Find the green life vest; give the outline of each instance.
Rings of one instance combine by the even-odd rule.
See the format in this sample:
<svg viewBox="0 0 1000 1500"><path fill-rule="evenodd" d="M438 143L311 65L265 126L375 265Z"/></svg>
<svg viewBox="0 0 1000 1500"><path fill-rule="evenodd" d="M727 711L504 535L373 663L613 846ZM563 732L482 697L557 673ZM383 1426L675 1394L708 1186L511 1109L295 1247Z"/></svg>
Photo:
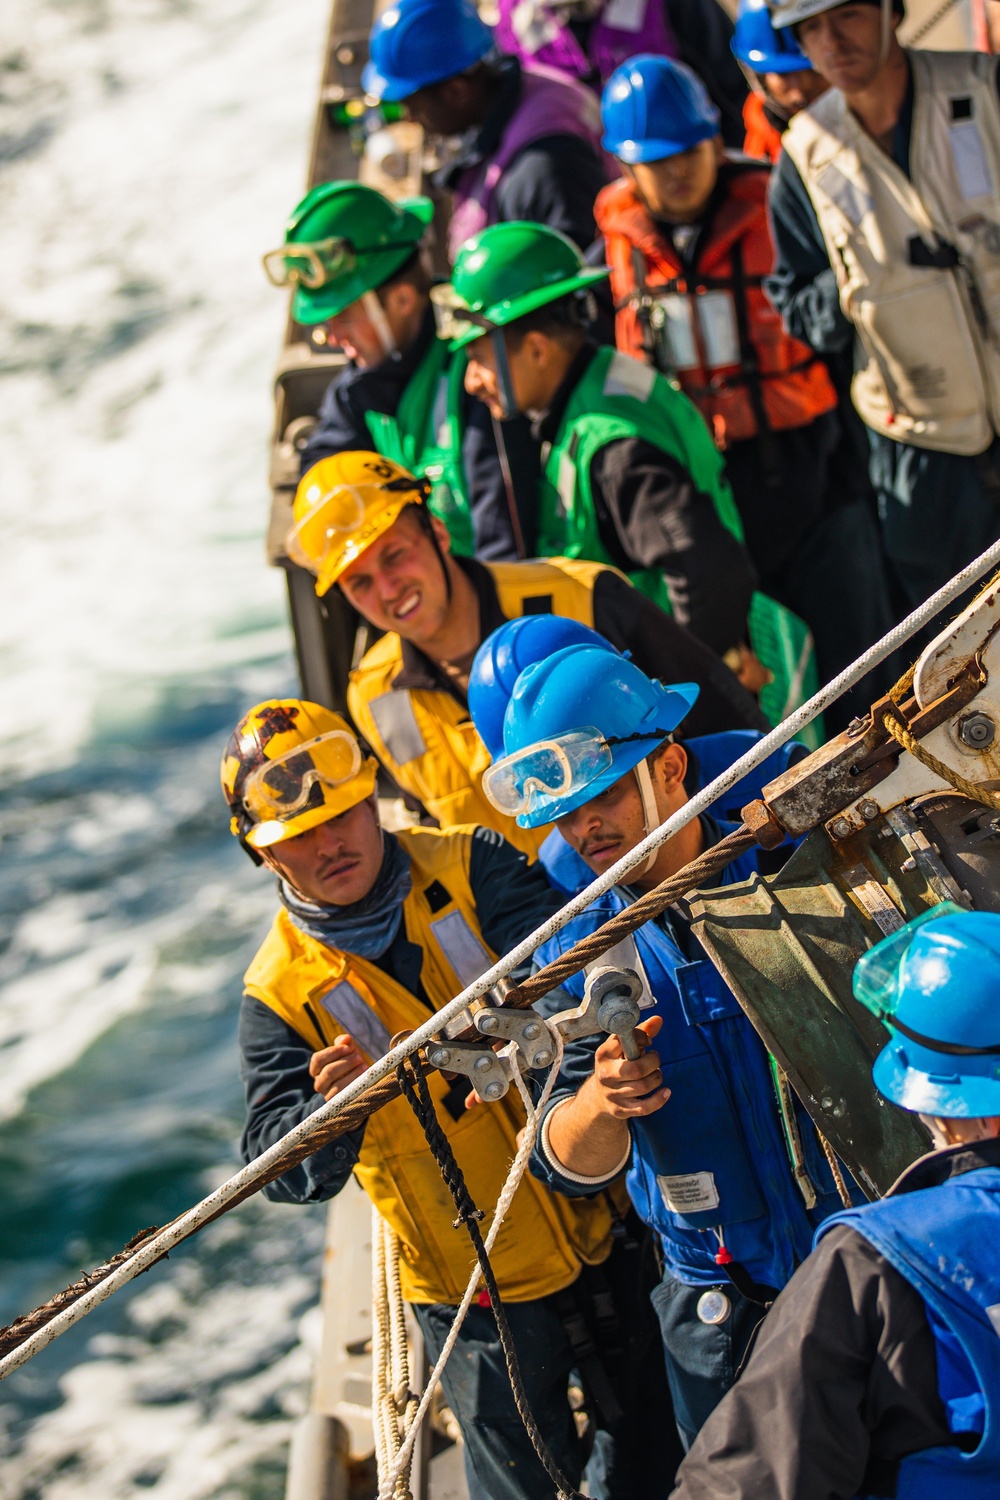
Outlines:
<svg viewBox="0 0 1000 1500"><path fill-rule="evenodd" d="M395 416L369 410L364 418L377 452L432 482L427 507L447 525L455 555L472 556L474 552L472 521L461 456L462 437L461 406L466 359L461 352L450 358L446 342L435 337L403 392Z"/></svg>
<svg viewBox="0 0 1000 1500"><path fill-rule="evenodd" d="M590 478L593 459L607 443L636 437L664 451L690 473L698 491L709 497L723 526L742 543L744 538L741 520L724 469L724 462L695 406L655 369L610 348L599 349L571 395L556 436L545 459L540 491L538 555L577 557L615 565L600 536ZM754 593L747 622L750 645L774 678L760 694L761 708L772 724L777 724L819 688L811 633L804 621L769 596ZM634 584L669 614L673 610L666 581L659 569L637 570L628 574ZM816 720L800 737L814 747L822 743L822 726Z"/></svg>

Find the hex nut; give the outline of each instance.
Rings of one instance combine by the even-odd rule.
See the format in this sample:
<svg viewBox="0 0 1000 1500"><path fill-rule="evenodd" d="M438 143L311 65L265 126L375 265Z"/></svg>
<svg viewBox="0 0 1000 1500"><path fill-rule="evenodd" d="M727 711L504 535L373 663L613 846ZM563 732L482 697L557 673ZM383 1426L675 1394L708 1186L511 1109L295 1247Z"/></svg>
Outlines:
<svg viewBox="0 0 1000 1500"><path fill-rule="evenodd" d="M871 800L867 799L859 803L858 810L863 818L867 821L872 821L880 815L880 809L877 803Z"/></svg>
<svg viewBox="0 0 1000 1500"><path fill-rule="evenodd" d="M958 729L958 737L965 746L978 750L987 748L994 742L996 731L994 722L988 714L978 711L968 714L959 720Z"/></svg>
<svg viewBox="0 0 1000 1500"><path fill-rule="evenodd" d="M845 818L841 817L833 820L830 826L830 831L835 838L840 839L848 837L851 832L851 823Z"/></svg>

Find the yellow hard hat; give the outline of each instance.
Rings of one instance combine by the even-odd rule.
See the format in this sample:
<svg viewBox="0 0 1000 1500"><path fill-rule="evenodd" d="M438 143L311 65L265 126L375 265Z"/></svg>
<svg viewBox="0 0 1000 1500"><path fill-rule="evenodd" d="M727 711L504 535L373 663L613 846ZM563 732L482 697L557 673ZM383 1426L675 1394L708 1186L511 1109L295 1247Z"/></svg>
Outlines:
<svg viewBox="0 0 1000 1500"><path fill-rule="evenodd" d="M299 484L294 501L294 524L286 539L286 550L290 558L316 575L316 593L323 596L337 581L343 573L379 537L391 527L407 504L423 504L429 486L400 465L373 452L349 451L324 458L306 472Z"/></svg>
<svg viewBox="0 0 1000 1500"><path fill-rule="evenodd" d="M294 837L346 811L371 795L376 785L377 761L364 756L357 737L343 717L315 703L296 699L263 701L243 716L232 735L221 764L221 786L232 811L231 832L253 848L262 849Z"/></svg>

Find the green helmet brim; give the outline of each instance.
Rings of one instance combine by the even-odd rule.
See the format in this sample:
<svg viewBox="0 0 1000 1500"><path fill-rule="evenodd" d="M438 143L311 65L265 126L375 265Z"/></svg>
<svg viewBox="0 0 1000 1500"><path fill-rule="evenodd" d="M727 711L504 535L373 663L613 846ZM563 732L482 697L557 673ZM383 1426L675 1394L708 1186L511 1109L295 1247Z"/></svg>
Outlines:
<svg viewBox="0 0 1000 1500"><path fill-rule="evenodd" d="M338 315L368 292L376 290L408 261L418 246L434 215L434 201L422 196L399 200L398 206L405 214L402 230L407 237L406 243L388 248L368 251L360 255L351 269L343 276L314 291L301 287L296 288L292 303L292 318L300 324L307 326L318 324Z"/></svg>
<svg viewBox="0 0 1000 1500"><path fill-rule="evenodd" d="M473 326L450 341L448 349L455 351L464 348L493 329L506 327L539 308L574 292L588 287L610 275L610 267L587 268L564 280L536 288L523 296L503 301L476 312L490 327Z"/></svg>

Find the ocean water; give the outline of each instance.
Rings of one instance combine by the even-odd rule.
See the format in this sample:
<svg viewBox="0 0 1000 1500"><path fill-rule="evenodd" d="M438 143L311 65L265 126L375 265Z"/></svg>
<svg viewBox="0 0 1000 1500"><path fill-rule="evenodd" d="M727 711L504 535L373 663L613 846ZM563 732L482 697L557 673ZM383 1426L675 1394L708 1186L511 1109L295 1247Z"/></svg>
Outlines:
<svg viewBox="0 0 1000 1500"><path fill-rule="evenodd" d="M5 706L0 801L0 1324L32 1306L120 1247L138 1228L165 1222L234 1170L241 1109L234 1038L242 972L268 922L274 892L229 838L218 782L218 757L236 717L251 701L295 686L281 577L263 562L271 369L280 342L285 303L259 269L302 185L329 0L5 0L0 10L0 639ZM270 1500L281 1495L289 1425L307 1400L323 1214L253 1201L191 1241L0 1385L1 1500L107 1500L153 1494L161 1500Z"/></svg>

